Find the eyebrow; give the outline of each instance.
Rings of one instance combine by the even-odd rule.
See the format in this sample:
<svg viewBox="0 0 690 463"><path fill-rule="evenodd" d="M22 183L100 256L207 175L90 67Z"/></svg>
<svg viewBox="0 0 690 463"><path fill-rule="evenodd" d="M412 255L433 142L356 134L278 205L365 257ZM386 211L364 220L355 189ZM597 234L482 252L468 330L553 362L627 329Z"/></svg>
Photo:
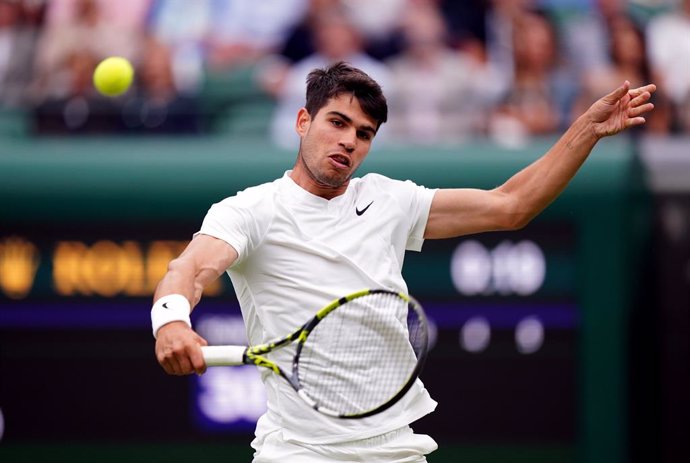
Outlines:
<svg viewBox="0 0 690 463"><path fill-rule="evenodd" d="M341 118L348 123L353 123L352 119L348 116L338 111L330 111L326 114L333 115L335 115ZM358 130L361 130L369 132L373 135L376 135L377 131L372 126L365 124L358 127L357 126Z"/></svg>

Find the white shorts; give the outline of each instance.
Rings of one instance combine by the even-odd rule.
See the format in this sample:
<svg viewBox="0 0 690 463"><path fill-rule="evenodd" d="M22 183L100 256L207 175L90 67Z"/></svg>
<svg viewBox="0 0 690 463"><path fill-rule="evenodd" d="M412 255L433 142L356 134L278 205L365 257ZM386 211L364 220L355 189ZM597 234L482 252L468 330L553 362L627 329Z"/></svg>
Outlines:
<svg viewBox="0 0 690 463"><path fill-rule="evenodd" d="M295 462L304 463L346 462L389 463L422 463L427 461L425 456L438 448L437 444L429 435L415 434L409 425L385 434L365 439L340 443L317 445L285 440L280 430L273 431L267 434L260 439L254 439L251 445L255 450L253 463Z"/></svg>

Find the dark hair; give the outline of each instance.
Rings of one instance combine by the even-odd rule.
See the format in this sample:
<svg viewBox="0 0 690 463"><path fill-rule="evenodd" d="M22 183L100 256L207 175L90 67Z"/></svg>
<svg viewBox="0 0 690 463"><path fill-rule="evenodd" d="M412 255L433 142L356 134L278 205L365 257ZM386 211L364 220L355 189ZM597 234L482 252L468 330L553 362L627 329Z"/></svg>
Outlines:
<svg viewBox="0 0 690 463"><path fill-rule="evenodd" d="M316 69L310 72L307 78L306 103L305 108L313 118L321 108L325 106L330 99L344 93L351 93L360 102L363 112L378 122L377 128L387 120L388 111L387 102L379 84L364 72L346 63L341 61L322 69Z"/></svg>

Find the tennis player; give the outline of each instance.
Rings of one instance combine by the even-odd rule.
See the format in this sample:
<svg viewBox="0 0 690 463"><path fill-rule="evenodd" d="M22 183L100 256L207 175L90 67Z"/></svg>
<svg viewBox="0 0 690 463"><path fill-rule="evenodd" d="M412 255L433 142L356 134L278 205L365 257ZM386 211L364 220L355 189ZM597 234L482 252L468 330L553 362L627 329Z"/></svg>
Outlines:
<svg viewBox="0 0 690 463"><path fill-rule="evenodd" d="M191 329L190 312L198 303L204 288L225 272L229 273L239 301L251 345L261 344L286 335L314 315L314 311L333 299L363 288L380 288L408 292L401 272L405 250L420 251L424 240L452 237L488 231L521 229L560 194L599 140L645 122L643 115L654 107L649 101L656 87L652 84L631 90L628 81L593 104L542 157L493 190L461 189L432 189L370 173L360 178L352 177L368 154L379 127L387 120L387 103L379 85L363 72L342 62L310 73L307 80L306 106L298 111L295 128L301 140L294 167L277 180L247 189L210 207L200 229L183 253L170 263L168 271L155 291L152 319L157 359L167 373L175 375L202 374L206 368L200 347L208 343ZM310 409L281 377L265 370L262 377L267 391L267 412L257 421L254 462L294 461L299 462L350 461L381 462L421 462L438 447L431 437L414 433L409 424L433 411L436 405L420 381L394 406L378 415L356 420L333 419ZM289 367L290 353L276 351L276 361Z"/></svg>

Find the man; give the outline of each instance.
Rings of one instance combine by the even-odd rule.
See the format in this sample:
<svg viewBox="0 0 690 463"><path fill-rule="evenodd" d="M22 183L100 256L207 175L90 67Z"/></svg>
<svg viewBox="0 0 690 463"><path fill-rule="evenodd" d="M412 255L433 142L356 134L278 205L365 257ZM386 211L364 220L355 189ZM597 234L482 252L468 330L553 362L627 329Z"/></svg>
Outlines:
<svg viewBox="0 0 690 463"><path fill-rule="evenodd" d="M387 104L378 84L361 71L341 62L325 69L313 71L308 77L306 105L297 114L296 129L301 141L294 168L277 181L250 188L211 207L199 231L184 252L171 263L155 294L152 316L157 358L167 373L181 375L206 371L200 347L207 342L192 330L188 314L199 301L203 288L227 270L237 293L251 345L261 343L283 336L312 316L315 310L333 299L367 286L407 291L401 273L405 249L420 250L424 239L445 238L493 230L508 230L523 227L563 190L600 138L645 122L642 115L654 107L648 102L655 85L630 90L628 82L595 103L544 156L494 190L454 189L435 190L373 174L360 178L351 178L366 157L379 126L387 120ZM281 378L267 371L263 376L268 398L268 411L257 421L255 462L280 461L375 461L422 462L437 446L430 437L413 433L409 424L434 410L436 405L419 381L391 410L360 420L342 420L326 417L309 408ZM277 362L290 361L282 354L275 353Z"/></svg>

